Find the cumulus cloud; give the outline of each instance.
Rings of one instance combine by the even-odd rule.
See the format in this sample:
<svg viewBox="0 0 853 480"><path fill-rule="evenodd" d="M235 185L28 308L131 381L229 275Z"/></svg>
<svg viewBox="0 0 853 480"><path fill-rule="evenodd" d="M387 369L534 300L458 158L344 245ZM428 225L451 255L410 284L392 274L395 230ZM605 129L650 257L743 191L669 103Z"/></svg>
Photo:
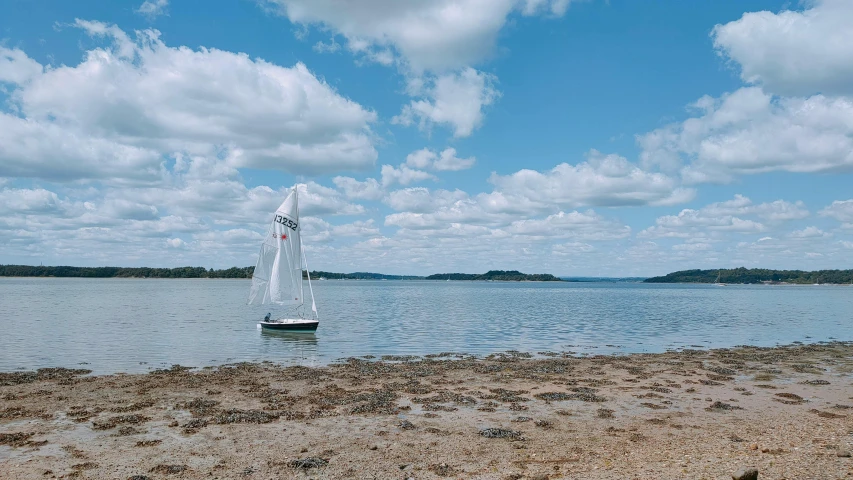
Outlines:
<svg viewBox="0 0 853 480"><path fill-rule="evenodd" d="M459 69L479 62L491 55L498 35L512 10L519 9L526 15L545 13L562 16L570 2L566 0L444 0L403 2L395 0L372 0L357 2L334 0L266 0L265 5L273 7L293 23L309 26L316 26L343 36L350 51L369 57L379 52L385 52L397 61L406 63L407 67L417 71Z"/></svg>
<svg viewBox="0 0 853 480"><path fill-rule="evenodd" d="M696 183L711 181L730 181L735 175L763 173L774 171L805 172L830 172L853 171L853 100L843 97L829 97L818 95L806 98L787 97L775 98L756 87L746 87L717 99L705 96L693 106L702 110L702 115L658 129L638 137L642 163L646 168L660 167L666 171L676 171L686 164L681 173L686 181Z"/></svg>
<svg viewBox="0 0 853 480"><path fill-rule="evenodd" d="M43 71L43 66L34 60L28 57L25 52L19 49L10 49L0 45L0 83L24 84L32 78L40 75Z"/></svg>
<svg viewBox="0 0 853 480"><path fill-rule="evenodd" d="M839 94L853 94L853 31L850 27L853 22L853 2L846 0L809 0L807 8L801 11L784 10L777 13L766 11L745 13L739 20L716 26L712 33L714 45L719 54L740 65L742 80L748 83L761 85L771 92L784 95Z"/></svg>
<svg viewBox="0 0 853 480"><path fill-rule="evenodd" d="M146 0L136 9L136 13L143 15L151 19L166 13L166 7L168 6L169 0Z"/></svg>
<svg viewBox="0 0 853 480"><path fill-rule="evenodd" d="M390 192L385 201L391 208L397 211L402 211L418 213L429 213L434 212L439 209L448 207L459 201L468 199L468 194L458 189L454 191L442 190L438 190L430 191L428 188L418 187L416 188L408 188Z"/></svg>
<svg viewBox="0 0 853 480"><path fill-rule="evenodd" d="M467 169L472 167L476 161L475 157L463 158L457 157L457 151L453 148L447 148L439 153L437 153L429 149L425 148L420 150L413 152L407 156L406 163L409 166L420 169L432 169L440 171L457 171Z"/></svg>
<svg viewBox="0 0 853 480"><path fill-rule="evenodd" d="M699 209L684 209L676 215L669 215L658 217L654 225L640 232L639 236L657 238L665 237L684 238L691 238L724 232L745 234L765 232L769 229L768 225L780 225L785 222L807 218L810 214L801 201L793 203L781 200L758 204L753 203L749 198L739 194L730 200L713 203ZM767 223L748 218L752 216Z"/></svg>
<svg viewBox="0 0 853 480"><path fill-rule="evenodd" d="M849 200L833 201L833 203L820 211L819 215L833 218L841 222L849 223L853 223L853 199Z"/></svg>
<svg viewBox="0 0 853 480"><path fill-rule="evenodd" d="M437 180L437 177L425 171L409 168L406 164L402 164L398 167L394 167L390 165L382 165L381 172L382 186L387 187L395 184L406 185L427 180Z"/></svg>
<svg viewBox="0 0 853 480"><path fill-rule="evenodd" d="M645 171L618 155L604 155L597 151L593 150L588 154L587 161L574 165L563 163L546 172L524 169L510 175L504 176L493 174L489 180L503 192L524 197L533 202L545 205L553 205L559 208L570 208L584 206L672 205L690 200L695 195L693 191L680 188L677 180L664 174Z"/></svg>
<svg viewBox="0 0 853 480"><path fill-rule="evenodd" d="M292 67L282 67L241 54L217 50L166 46L155 30L138 31L134 40L116 26L80 19L75 24L89 34L108 39L108 46L88 51L84 60L76 66L60 66L41 71L14 51L14 64L29 64L25 74L15 73L17 87L10 92L10 100L20 115L0 114L0 176L47 176L53 180L114 177L143 178L149 180L162 174L161 163L178 153L216 157L233 166L282 170L298 174L363 169L372 166L377 156L370 127L377 114L339 95L300 63Z"/></svg>
<svg viewBox="0 0 853 480"><path fill-rule="evenodd" d="M417 123L421 130L428 131L436 124L447 124L453 129L454 137L468 137L483 123L483 108L490 105L501 95L495 87L496 77L469 67L460 72L441 75L432 80L432 85L423 92L425 97L420 100L414 100L404 107L401 113L392 119L392 123L408 126Z"/></svg>
<svg viewBox="0 0 853 480"><path fill-rule="evenodd" d="M368 178L363 181L359 181L350 177L337 176L332 179L337 188L341 190L347 198L351 199L374 200L379 200L385 195L382 187L376 179L372 178Z"/></svg>

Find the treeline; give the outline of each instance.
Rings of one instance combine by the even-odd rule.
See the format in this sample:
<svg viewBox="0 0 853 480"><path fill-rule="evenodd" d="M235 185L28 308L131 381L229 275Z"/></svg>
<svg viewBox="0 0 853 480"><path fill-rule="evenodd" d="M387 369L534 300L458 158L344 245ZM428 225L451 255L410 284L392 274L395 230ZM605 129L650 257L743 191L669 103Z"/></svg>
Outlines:
<svg viewBox="0 0 853 480"><path fill-rule="evenodd" d="M310 274L312 279L320 279L318 278L333 279L360 280L414 280L423 279L424 277L419 276L397 275L390 275L366 272L343 273L339 273L319 271L311 271ZM306 272L303 272L303 278L307 277Z"/></svg>
<svg viewBox="0 0 853 480"><path fill-rule="evenodd" d="M96 278L251 278L254 267L234 267L227 269L218 270L201 267L156 268L144 267L133 268L123 267L87 267L53 266L0 265L0 276L29 277L73 277Z"/></svg>
<svg viewBox="0 0 853 480"><path fill-rule="evenodd" d="M483 274L472 274L456 273L434 274L426 277L427 280L481 280L504 281L562 281L561 279L550 274L526 274L516 271L491 270Z"/></svg>
<svg viewBox="0 0 853 480"><path fill-rule="evenodd" d="M789 270L751 269L741 267L733 269L709 270L688 270L675 272L662 276L649 278L643 281L649 283L715 283L719 273L721 283L745 284L774 283L807 284L848 284L853 283L853 270L827 270L811 271Z"/></svg>

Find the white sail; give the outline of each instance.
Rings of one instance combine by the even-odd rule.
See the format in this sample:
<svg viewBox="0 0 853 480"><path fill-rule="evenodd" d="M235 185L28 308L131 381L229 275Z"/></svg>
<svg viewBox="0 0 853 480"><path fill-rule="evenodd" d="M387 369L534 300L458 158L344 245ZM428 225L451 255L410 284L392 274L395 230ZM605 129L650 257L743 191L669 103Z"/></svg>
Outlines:
<svg viewBox="0 0 853 480"><path fill-rule="evenodd" d="M298 194L295 186L274 215L260 251L259 257L252 278L252 285L248 301L249 305L272 304L299 306L303 304L302 260L302 252L298 211Z"/></svg>

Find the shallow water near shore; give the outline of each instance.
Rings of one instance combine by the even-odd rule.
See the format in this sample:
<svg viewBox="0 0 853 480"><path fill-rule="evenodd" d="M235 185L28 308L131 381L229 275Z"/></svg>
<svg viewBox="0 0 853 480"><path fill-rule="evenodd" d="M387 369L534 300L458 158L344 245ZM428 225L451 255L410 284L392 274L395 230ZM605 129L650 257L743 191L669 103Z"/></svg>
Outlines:
<svg viewBox="0 0 853 480"><path fill-rule="evenodd" d="M270 308L247 306L248 280L211 280L0 278L0 371L57 366L81 366L97 373L140 372L175 364L198 367L244 361L271 361L284 364L321 365L349 356L420 355L451 351L483 355L504 350L574 352L578 354L656 352L680 348L715 348L746 344L764 346L790 343L853 339L853 286L734 286L591 283L376 281L318 281L313 283L322 322L315 335L271 333L259 330L257 323Z"/></svg>

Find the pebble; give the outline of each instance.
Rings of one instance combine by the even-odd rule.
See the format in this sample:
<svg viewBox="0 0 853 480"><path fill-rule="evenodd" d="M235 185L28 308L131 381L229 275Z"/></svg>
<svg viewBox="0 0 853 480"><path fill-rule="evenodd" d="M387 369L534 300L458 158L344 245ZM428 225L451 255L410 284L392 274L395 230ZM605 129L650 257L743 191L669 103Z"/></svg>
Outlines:
<svg viewBox="0 0 853 480"><path fill-rule="evenodd" d="M733 480L758 480L758 469L751 467L745 467L747 468L742 468L732 475Z"/></svg>
<svg viewBox="0 0 853 480"><path fill-rule="evenodd" d="M750 451L751 450L758 450L758 445L754 443L749 446Z"/></svg>
<svg viewBox="0 0 853 480"><path fill-rule="evenodd" d="M850 458L851 456L851 451L847 449L843 449L841 448L837 450L837 457L846 458Z"/></svg>

